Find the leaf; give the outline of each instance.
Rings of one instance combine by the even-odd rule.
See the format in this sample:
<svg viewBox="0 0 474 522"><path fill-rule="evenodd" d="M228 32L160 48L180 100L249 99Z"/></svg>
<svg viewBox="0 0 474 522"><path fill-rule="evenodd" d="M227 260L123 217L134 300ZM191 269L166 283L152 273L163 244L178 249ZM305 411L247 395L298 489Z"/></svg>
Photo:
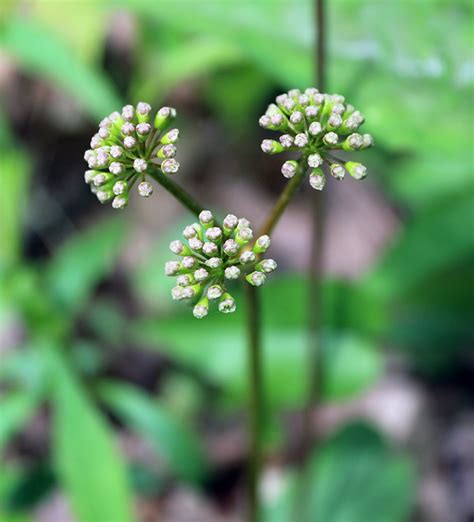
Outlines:
<svg viewBox="0 0 474 522"><path fill-rule="evenodd" d="M405 522L409 517L413 504L415 479L413 465L405 458L392 451L380 435L370 425L355 423L344 428L310 457L307 472L297 481L291 478L285 481L282 496L265 507L265 521L288 520L285 516L293 515L299 511L301 520L320 520L326 522L366 522L376 517L377 522ZM308 497L302 502L301 493L308 490Z"/></svg>
<svg viewBox="0 0 474 522"><path fill-rule="evenodd" d="M25 19L10 18L4 25L0 35L0 47L17 60L20 66L26 69L28 73L36 74L52 82L54 86L62 88L77 101L82 108L95 118L101 118L121 106L121 100L108 78L99 70L85 63L70 49L65 41L39 24Z"/></svg>
<svg viewBox="0 0 474 522"><path fill-rule="evenodd" d="M131 508L132 502L131 496L127 483L127 476L125 465L113 439L112 435L103 418L92 404L65 364L60 353L49 352L51 364L53 419L53 458L57 473L79 521L84 522L100 521L129 522L133 520Z"/></svg>
<svg viewBox="0 0 474 522"><path fill-rule="evenodd" d="M2 160L1 177L2 189L0 192L0 267L10 265L19 260L21 253L21 248L23 240L23 223L29 194L28 191L30 172L30 167L26 157L19 151L2 151Z"/></svg>
<svg viewBox="0 0 474 522"><path fill-rule="evenodd" d="M237 313L227 316L215 312L205 319L205 323L196 320L188 310L174 317L138 321L131 329L131 335L142 343L154 346L158 344L180 362L204 373L211 381L221 386L224 396L224 405L241 408L246 403L248 390L246 336L243 310L245 306L243 299L239 296ZM266 395L269 407L280 408L301 405L307 384L305 378L307 374L305 315L305 284L302 278L289 277L274 280L262 289L264 317L263 338L264 346L263 361ZM374 383L381 369L380 356L372 342L351 329L341 331L329 331L330 346L326 358L326 399L341 399L366 389ZM288 307L287 302L295 303L292 307Z"/></svg>
<svg viewBox="0 0 474 522"><path fill-rule="evenodd" d="M71 313L76 312L83 306L96 285L112 268L120 252L127 230L122 220L113 219L84 232L79 233L60 248L46 268L46 281L52 297L58 306L62 309Z"/></svg>
<svg viewBox="0 0 474 522"><path fill-rule="evenodd" d="M10 439L19 432L31 417L39 403L37 394L20 391L11 391L3 395L0 399L0 453Z"/></svg>
<svg viewBox="0 0 474 522"><path fill-rule="evenodd" d="M373 273L368 275L365 283L368 288L380 295L393 300L405 295L417 285L422 284L453 264L461 262L474 254L474 236L472 232L474 225L474 219L473 206L474 200L471 191L434 206L409 223L392 248L388 250L382 261Z"/></svg>
<svg viewBox="0 0 474 522"><path fill-rule="evenodd" d="M132 386L116 382L111 381L100 384L99 393L105 402L130 428L149 441L159 456L163 458L172 471L182 478L196 484L200 482L206 474L207 464L198 440L194 433L180 420L158 402Z"/></svg>
<svg viewBox="0 0 474 522"><path fill-rule="evenodd" d="M187 80L202 76L211 71L224 66L228 66L242 61L242 55L237 47L225 41L217 41L206 36L202 38L183 39L179 42L174 42L167 47L161 44L159 48L155 46L150 48L151 54L143 60L141 73L136 77L134 90L136 99L151 99L159 96L163 98L168 94L179 84ZM150 70L158 70L158 75L149 75Z"/></svg>
<svg viewBox="0 0 474 522"><path fill-rule="evenodd" d="M313 455L309 464L312 488L312 493L308 508L311 520L323 520L327 522L365 522L377 514L377 522L404 522L408 518L413 501L414 476L412 467L406 459L391 452L382 438L371 426L363 424L353 424L340 431L334 438L324 445L319 453Z"/></svg>

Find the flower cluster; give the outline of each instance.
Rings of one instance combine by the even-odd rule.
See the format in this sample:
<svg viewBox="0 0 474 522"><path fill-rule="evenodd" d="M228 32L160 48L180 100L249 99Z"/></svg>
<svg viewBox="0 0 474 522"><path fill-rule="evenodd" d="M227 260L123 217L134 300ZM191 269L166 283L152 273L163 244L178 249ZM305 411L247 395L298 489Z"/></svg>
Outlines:
<svg viewBox="0 0 474 522"><path fill-rule="evenodd" d="M282 174L287 178L292 178L299 168L311 168L309 183L314 189L321 190L325 187L326 180L322 167L325 163L331 175L339 180L344 178L346 171L357 180L366 177L367 169L361 163L343 160L334 156L331 152L335 150L354 151L361 150L372 146L374 142L371 134L361 134L357 132L364 119L363 115L350 104L346 104L343 96L336 94L322 94L315 88L308 88L303 93L297 88L276 97L276 104L271 104L259 121L260 126L266 129L283 132L278 141L267 139L263 140L261 147L265 153L274 154L286 151L300 151L299 159L287 161L282 165Z"/></svg>
<svg viewBox="0 0 474 522"><path fill-rule="evenodd" d="M172 174L178 172L179 164L175 159L176 151L175 143L179 140L179 129L167 130L176 116L175 108L161 107L152 122L151 107L148 103L140 102L137 106L127 105L123 107L121 113L114 112L100 122L98 132L92 137L89 150L85 152L84 158L90 167L85 173L85 182L91 185L91 189L101 203L112 202L113 208L120 209L127 205L130 190L138 180L138 193L144 197L150 196L154 189L146 178L155 168L159 168L165 174Z"/></svg>
<svg viewBox="0 0 474 522"><path fill-rule="evenodd" d="M266 252L270 245L270 237L264 234L253 241L253 232L247 219L243 218L239 219L231 214L226 216L221 227L217 226L211 211L203 210L199 216L199 222L186 227L183 232L185 241L175 240L170 245L170 251L181 257L180 261L168 261L165 266L165 275L177 277L177 285L172 290L172 297L176 300L191 300L194 304L193 314L197 318L204 318L209 312L209 301L217 301L219 312L230 313L236 310L236 302L227 289L227 282L244 277L248 283L254 286L260 286L265 283L266 275L278 267L273 259L260 259L261 255Z"/></svg>

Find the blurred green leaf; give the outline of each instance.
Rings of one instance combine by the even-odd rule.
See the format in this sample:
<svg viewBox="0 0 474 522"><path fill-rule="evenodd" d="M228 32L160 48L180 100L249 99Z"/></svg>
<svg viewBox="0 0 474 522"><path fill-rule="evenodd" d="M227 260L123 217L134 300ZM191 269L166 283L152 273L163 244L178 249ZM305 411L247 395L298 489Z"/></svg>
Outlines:
<svg viewBox="0 0 474 522"><path fill-rule="evenodd" d="M35 394L26 391L14 390L3 394L0 398L0 453L11 437L17 434L31 417L39 404L39 397Z"/></svg>
<svg viewBox="0 0 474 522"><path fill-rule="evenodd" d="M122 105L120 98L108 78L98 69L84 63L68 46L66 42L39 24L25 19L9 18L0 30L0 47L14 58L28 73L37 74L52 82L54 86L62 88L68 93L94 118L102 118Z"/></svg>
<svg viewBox="0 0 474 522"><path fill-rule="evenodd" d="M414 499L414 489L415 479L413 467L406 458L393 452L381 436L370 425L355 423L344 428L312 455L306 471L299 479L300 484L292 477L283 482L283 493L280 498L265 507L265 520L270 522L290 520L298 512L301 520L320 520L326 522L366 522L375 518L378 522L404 522L409 519ZM301 491L308 491L308 497L302 502Z"/></svg>
<svg viewBox="0 0 474 522"><path fill-rule="evenodd" d="M2 189L0 192L0 267L10 265L19 260L23 239L23 222L29 194L28 191L30 168L26 157L19 150L15 151L2 151L2 160L1 175Z"/></svg>
<svg viewBox="0 0 474 522"><path fill-rule="evenodd" d="M112 268L119 254L128 229L122 220L114 219L100 224L75 236L60 248L46 268L46 281L51 295L61 309L68 312L77 312L86 301L96 285Z"/></svg>
<svg viewBox="0 0 474 522"><path fill-rule="evenodd" d="M403 522L407 520L413 503L414 475L412 467L406 459L393 453L382 438L372 427L362 424L354 424L345 428L326 444L312 457L309 466L313 494L308 504L309 520L323 520L327 522L367 522L376 514L377 522Z"/></svg>
<svg viewBox="0 0 474 522"><path fill-rule="evenodd" d="M50 31L66 42L74 49L75 53L82 61L92 63L96 62L103 45L109 29L107 25L109 16L104 7L102 0L89 0L85 2L66 2L61 4L47 0L33 0L30 7L31 15L35 22L47 27Z"/></svg>
<svg viewBox="0 0 474 522"><path fill-rule="evenodd" d="M52 402L54 410L53 423L53 456L58 476L71 502L72 507L81 522L103 521L128 522L133 521L131 496L127 483L127 474L123 460L113 440L112 435L103 418L94 407L58 353L51 352L49 354L51 360Z"/></svg>
<svg viewBox="0 0 474 522"><path fill-rule="evenodd" d="M107 405L135 431L149 441L159 456L165 460L170 469L180 477L197 484L205 477L207 465L197 437L183 422L166 409L156 400L151 399L143 392L129 385L111 381L100 384L99 391L100 395Z"/></svg>
<svg viewBox="0 0 474 522"><path fill-rule="evenodd" d="M211 381L221 386L224 396L224 405L235 407L243 407L247 398L248 385L247 381L246 338L243 310L245 306L243 299L239 299L239 308L236 313L229 316L213 313L202 322L197 321L189 311L165 319L139 320L131 329L131 335L146 345L159 346L182 363L204 373ZM270 407L280 407L300 406L307 384L305 380L307 361L306 357L305 308L305 287L303 278L288 277L274 280L262 290L264 318L263 323L264 360L266 395ZM326 357L326 399L341 399L364 390L373 384L381 370L380 355L373 344L356 331L342 328L337 331L329 330L328 337L329 348ZM290 309L287 302L295 303Z"/></svg>
<svg viewBox="0 0 474 522"><path fill-rule="evenodd" d="M147 46L144 51L145 57L141 63L141 74L137 75L133 91L137 99L154 99L158 97L162 98L169 94L173 88L187 80L194 79L220 67L242 62L242 56L237 46L224 41L217 41L207 36L202 38L183 39L179 42L173 42L167 47L162 44L158 46L149 46L149 56L146 55ZM149 74L149 70L155 70L159 74L153 75Z"/></svg>
<svg viewBox="0 0 474 522"><path fill-rule="evenodd" d="M204 2L196 10L193 0L181 0L167 3L165 8L159 9L147 0L119 0L120 4L145 17L150 18L191 35L212 35L216 42L215 46L234 46L250 61L287 87L306 86L312 83L313 70L313 61L311 56L312 44L312 20L309 2L282 2L276 3L265 1L246 4L245 9L237 2Z"/></svg>
<svg viewBox="0 0 474 522"><path fill-rule="evenodd" d="M434 206L409 223L392 248L387 251L381 263L375 271L367 276L366 285L377 293L393 300L405 294L415 286L421 284L450 266L460 262L474 254L474 216L473 207L474 201L473 192L467 192L454 199L450 199Z"/></svg>

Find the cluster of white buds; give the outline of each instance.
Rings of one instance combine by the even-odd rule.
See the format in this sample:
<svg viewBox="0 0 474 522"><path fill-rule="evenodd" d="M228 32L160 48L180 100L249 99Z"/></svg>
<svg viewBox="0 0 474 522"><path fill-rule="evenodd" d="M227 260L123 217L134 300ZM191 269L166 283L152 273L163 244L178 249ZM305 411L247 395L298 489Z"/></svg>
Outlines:
<svg viewBox="0 0 474 522"><path fill-rule="evenodd" d="M303 93L296 88L276 97L276 104L271 104L259 121L260 127L283 133L278 140L264 139L260 147L265 153L275 154L287 151L299 152L298 160L286 161L282 166L282 174L287 178L292 178L300 168L310 169L310 185L317 190L322 190L327 182L322 167L325 163L331 175L339 180L344 178L346 171L356 179L364 179L368 170L360 163L350 161L346 162L330 153L335 150L356 151L373 146L374 140L370 134L361 134L357 132L364 121L364 116L351 105L346 103L343 96L336 94L322 94L315 88L308 88Z"/></svg>
<svg viewBox="0 0 474 522"><path fill-rule="evenodd" d="M90 168L85 173L85 179L101 203L112 202L113 208L120 209L127 205L130 190L138 181L138 193L145 198L153 194L153 187L148 180L154 169L158 168L165 174L172 174L178 172L179 164L175 159L179 130L175 129L168 130L176 115L176 109L169 107L161 107L153 120L151 114L152 108L148 103L139 102L136 107L129 105L123 107L121 113L115 111L100 122L98 132L91 138L90 147L85 153L84 158Z"/></svg>
<svg viewBox="0 0 474 522"><path fill-rule="evenodd" d="M204 209L199 216L199 223L193 223L183 230L184 241L176 240L170 244L170 250L181 258L180 260L168 261L165 266L165 275L177 277L177 285L172 290L172 297L176 300L189 300L194 304L193 313L196 318L203 318L208 314L210 301L217 301L219 312L228 313L236 311L236 302L227 289L227 282L242 277L252 286L260 286L265 283L266 275L278 268L274 259L260 259L270 246L270 236L263 235L254 240L252 229L248 220L231 214L226 216L221 226L217 225L211 212Z"/></svg>

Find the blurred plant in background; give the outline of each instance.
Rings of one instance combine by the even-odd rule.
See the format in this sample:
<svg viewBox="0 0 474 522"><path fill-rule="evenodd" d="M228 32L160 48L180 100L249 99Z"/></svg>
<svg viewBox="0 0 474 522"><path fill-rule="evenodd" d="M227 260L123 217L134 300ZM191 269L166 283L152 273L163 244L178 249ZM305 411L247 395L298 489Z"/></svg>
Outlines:
<svg viewBox="0 0 474 522"><path fill-rule="evenodd" d="M172 91L203 135L181 146L192 169L182 171L203 195L228 209L219 175L225 169L249 174L241 180L262 198L282 186L278 159L266 173L260 158L254 121L280 90L313 84L312 9L307 1L203 2L198 11L188 2L157 4L143 0L62 3L39 1L2 3L0 33L0 177L0 451L0 516L2 520L69 520L68 512L52 517L52 504L58 491L64 493L75 521L175 520L174 492L184 491L203 511L202 520L230 520L241 512L242 470L248 455L239 438L241 415L247 403L242 309L230 315L212 314L204 324L168 301L169 286L161 272L166 246L187 223L178 216L151 232L157 246L138 258L141 227L112 214L103 221L89 222L93 206L81 183L82 156L95 122L128 100L171 104ZM431 428L443 439L472 408L469 374L472 370L473 209L472 144L472 5L467 2L352 2L337 0L329 5L329 84L364 112L378 145L365 153L373 190L396 221L370 263L350 272L358 277L344 278L329 264L323 285L324 331L327 363L323 397L326 407L317 420L327 438L310 457L310 471L318 486L308 508L316 520L368 521L375 512L379 521L471 519L473 506L460 487L450 494L439 511L425 496L433 477L427 462L439 462L442 447L447 470L441 479L450 493L449 447L433 441ZM292 446L305 394L305 278L296 271L301 265L286 261L280 264L285 273L263 289L265 389L269 411L265 426L267 462L263 488L266 521L291 520L291 499L297 488ZM393 449L398 437L358 405L393 373L393 359L397 370L423 390L432 410L431 423L414 422L415 436L402 439L404 447ZM380 226L372 214L350 216L364 231L355 241L368 248L364 238ZM354 203L342 190L328 204L335 212ZM457 476L468 469L456 446ZM232 201L233 211L247 214L244 199ZM347 257L348 267L356 266L355 248ZM412 439L429 440L415 451ZM323 422L325 411L339 420ZM237 170L229 158L240 158Z"/></svg>

